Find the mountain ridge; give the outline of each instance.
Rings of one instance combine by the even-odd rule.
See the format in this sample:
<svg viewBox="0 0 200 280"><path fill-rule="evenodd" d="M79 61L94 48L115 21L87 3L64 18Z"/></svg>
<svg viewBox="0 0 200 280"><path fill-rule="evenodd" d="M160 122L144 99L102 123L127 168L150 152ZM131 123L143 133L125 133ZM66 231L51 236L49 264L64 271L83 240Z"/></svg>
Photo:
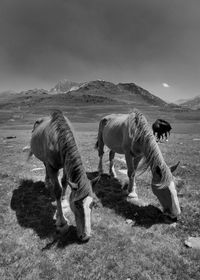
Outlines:
<svg viewBox="0 0 200 280"><path fill-rule="evenodd" d="M119 101L123 96L126 102L134 102L134 98L138 103L148 103L155 106L168 106L169 103L165 101L134 83L133 82L129 83L121 83L115 84L111 82L103 80L95 80L87 82L78 83L69 81L65 79L64 81L58 82L52 90L51 88L51 93L65 93L67 94L71 93L75 94L77 93L82 94L86 93L90 95L95 95L104 96L108 97L108 95L112 98Z"/></svg>
<svg viewBox="0 0 200 280"><path fill-rule="evenodd" d="M168 103L145 89L132 82L130 83L121 83L115 84L111 82L103 80L95 80L87 82L83 82L79 83L70 81L66 79L58 82L54 87L49 90L41 89L30 89L16 94L1 100L0 108L22 108L34 111L38 111L40 110L45 112L55 108L59 108L64 111L67 108L76 110L82 106L89 108L89 110L101 110L99 109L108 106L112 107L112 112L116 108L124 112L128 111L132 108L135 108L153 111L156 109L166 111L171 110L175 111L186 110L177 105L170 103Z"/></svg>
<svg viewBox="0 0 200 280"><path fill-rule="evenodd" d="M183 100L183 102L180 102L179 105L185 108L188 108L194 110L200 110L200 95L197 95L199 96L195 96L194 98L191 98Z"/></svg>

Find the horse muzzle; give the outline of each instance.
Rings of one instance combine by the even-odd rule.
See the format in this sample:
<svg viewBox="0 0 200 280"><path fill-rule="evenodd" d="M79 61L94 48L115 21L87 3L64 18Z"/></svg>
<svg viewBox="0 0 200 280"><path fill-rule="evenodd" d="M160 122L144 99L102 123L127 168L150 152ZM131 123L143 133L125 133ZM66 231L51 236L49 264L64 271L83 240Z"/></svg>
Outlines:
<svg viewBox="0 0 200 280"><path fill-rule="evenodd" d="M166 218L167 218L172 222L178 222L176 221L180 220L181 215L180 214L176 215L173 214L168 212L169 211L164 211L163 213Z"/></svg>
<svg viewBox="0 0 200 280"><path fill-rule="evenodd" d="M81 234L83 235L78 236L78 238L80 241L80 242L84 243L88 242L91 236L86 234Z"/></svg>

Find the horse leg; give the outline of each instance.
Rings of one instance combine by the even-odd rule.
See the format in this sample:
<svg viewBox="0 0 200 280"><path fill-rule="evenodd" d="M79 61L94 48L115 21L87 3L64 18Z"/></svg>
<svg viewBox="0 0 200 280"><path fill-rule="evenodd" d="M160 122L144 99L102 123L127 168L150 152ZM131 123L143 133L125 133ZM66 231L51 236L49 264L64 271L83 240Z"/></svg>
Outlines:
<svg viewBox="0 0 200 280"><path fill-rule="evenodd" d="M46 164L44 163L45 168L46 172L45 177L45 187L49 190L53 189L52 188L51 182L50 179L48 172L48 170Z"/></svg>
<svg viewBox="0 0 200 280"><path fill-rule="evenodd" d="M46 163L44 163L46 172L45 179L45 186L48 191L49 191L51 198L55 200L54 190L49 174L49 168L48 168Z"/></svg>
<svg viewBox="0 0 200 280"><path fill-rule="evenodd" d="M63 175L61 179L62 189L62 198L63 200L65 196L68 183L67 182L67 175L66 175L63 167Z"/></svg>
<svg viewBox="0 0 200 280"><path fill-rule="evenodd" d="M117 177L114 166L114 160L115 152L111 150L110 149L109 156L110 165L109 170L110 176L116 178Z"/></svg>
<svg viewBox="0 0 200 280"><path fill-rule="evenodd" d="M98 170L100 176L103 172L103 161L104 147L104 143L102 139L99 139L98 142L98 151L99 159Z"/></svg>
<svg viewBox="0 0 200 280"><path fill-rule="evenodd" d="M163 133L165 134L165 140L168 141L168 137L167 132Z"/></svg>
<svg viewBox="0 0 200 280"><path fill-rule="evenodd" d="M157 143L159 139L159 133L157 132L156 131L154 135L155 136Z"/></svg>
<svg viewBox="0 0 200 280"><path fill-rule="evenodd" d="M125 156L128 172L127 170L127 174L129 178L128 193L128 197L136 199L138 199L138 196L136 192L136 188L135 175L134 162L133 157L129 154L131 153L126 153Z"/></svg>
<svg viewBox="0 0 200 280"><path fill-rule="evenodd" d="M62 192L62 188L60 184L59 185L58 176L58 170L56 170L49 166L47 166L47 168L50 180L54 190L54 194L56 199L57 206L56 217L56 227L59 228L64 227L65 225L65 229L68 228L68 223L65 217L64 216L61 203Z"/></svg>
<svg viewBox="0 0 200 280"><path fill-rule="evenodd" d="M105 126L107 122L107 120L108 119L104 118L100 121L99 125L98 134L98 139L96 145L96 147L98 150L99 159L98 170L100 176L103 172L103 164L102 160L103 160L104 149L103 132Z"/></svg>

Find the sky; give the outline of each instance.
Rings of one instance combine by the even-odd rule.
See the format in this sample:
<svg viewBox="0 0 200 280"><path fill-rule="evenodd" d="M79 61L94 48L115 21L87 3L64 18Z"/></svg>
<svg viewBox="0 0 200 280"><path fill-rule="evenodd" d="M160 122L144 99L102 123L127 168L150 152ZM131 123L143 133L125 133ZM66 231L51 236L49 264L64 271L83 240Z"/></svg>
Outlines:
<svg viewBox="0 0 200 280"><path fill-rule="evenodd" d="M0 91L10 90L19 91L34 88L41 88L50 89L59 81L64 79L79 82L101 79L115 83L124 82L133 82L165 100L171 102L182 99L200 95L199 83L200 75L200 0L194 0L71 0L0 0Z"/></svg>

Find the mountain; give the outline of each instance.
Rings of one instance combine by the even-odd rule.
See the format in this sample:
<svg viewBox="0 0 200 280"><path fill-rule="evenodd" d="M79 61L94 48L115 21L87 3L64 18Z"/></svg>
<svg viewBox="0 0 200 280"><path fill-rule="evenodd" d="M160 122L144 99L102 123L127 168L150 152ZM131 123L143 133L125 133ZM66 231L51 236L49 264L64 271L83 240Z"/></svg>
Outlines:
<svg viewBox="0 0 200 280"><path fill-rule="evenodd" d="M153 106L168 106L168 103L164 101L160 98L152 94L148 91L142 88L134 83L122 83L116 84L106 81L102 80L98 80L82 83L78 83L65 80L59 83L49 92L54 93L63 93L70 94L77 97L86 95L95 98L96 97L106 98L118 103L128 103L145 105L146 104Z"/></svg>
<svg viewBox="0 0 200 280"><path fill-rule="evenodd" d="M82 83L74 82L70 81L66 79L62 81L59 81L50 91L50 93L64 93L69 92L69 91L78 89L79 87Z"/></svg>
<svg viewBox="0 0 200 280"><path fill-rule="evenodd" d="M174 102L175 104L180 105L183 103L188 101L190 99L185 99L187 98L183 99L179 99Z"/></svg>
<svg viewBox="0 0 200 280"><path fill-rule="evenodd" d="M163 100L160 98L152 94L148 91L142 88L134 83L120 83L119 86L122 90L127 92L131 92L135 97L136 98L140 97L142 101L143 101L152 105L159 106L168 106L168 103Z"/></svg>
<svg viewBox="0 0 200 280"><path fill-rule="evenodd" d="M180 105L185 108L188 108L194 110L199 110L200 108L200 96L197 96L191 99L185 100L178 105Z"/></svg>
<svg viewBox="0 0 200 280"><path fill-rule="evenodd" d="M27 112L38 115L45 114L49 114L52 110L59 109L67 113L71 120L76 121L92 122L99 120L100 116L110 113L123 113L130 112L133 108L137 108L143 112L148 113L148 115L153 115L156 113L155 119L158 113L163 116L165 116L170 111L188 110L175 104L170 104L134 83L121 83L115 84L111 82L102 80L97 80L88 82L80 83L65 80L57 83L52 89L48 91L44 89L33 89L14 94L12 94L12 99L11 97L0 100L0 109L21 112Z"/></svg>

